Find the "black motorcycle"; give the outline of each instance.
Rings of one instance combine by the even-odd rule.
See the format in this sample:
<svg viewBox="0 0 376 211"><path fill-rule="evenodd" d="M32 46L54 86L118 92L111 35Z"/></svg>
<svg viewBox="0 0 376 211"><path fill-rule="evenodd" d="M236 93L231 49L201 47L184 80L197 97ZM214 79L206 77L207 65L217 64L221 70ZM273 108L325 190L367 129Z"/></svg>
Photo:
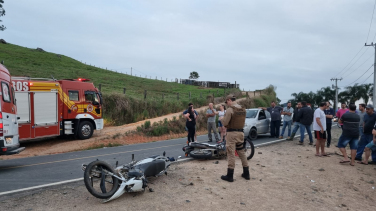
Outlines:
<svg viewBox="0 0 376 211"><path fill-rule="evenodd" d="M189 156L196 159L209 159L214 158L219 159L227 156L226 147L226 143L225 139L224 141L214 144L204 143L192 142L182 148L185 153L186 158L187 157ZM254 150L254 145L251 139L247 138L244 142L246 151L247 160L249 160L254 156L255 148Z"/></svg>

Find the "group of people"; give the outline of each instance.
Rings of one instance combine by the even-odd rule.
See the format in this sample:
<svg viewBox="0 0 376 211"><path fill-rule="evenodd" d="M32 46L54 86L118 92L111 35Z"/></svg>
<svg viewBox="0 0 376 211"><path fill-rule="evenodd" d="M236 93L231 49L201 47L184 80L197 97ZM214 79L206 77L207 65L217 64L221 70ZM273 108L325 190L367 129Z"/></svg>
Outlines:
<svg viewBox="0 0 376 211"><path fill-rule="evenodd" d="M337 146L345 158L339 163L350 163L351 166L355 165L355 159L360 164L369 165L368 160L372 153L372 163L376 163L376 114L372 105L359 104L359 113L355 104L350 104L348 108L345 103L341 103L341 108L335 113L334 109L330 107L330 102L322 102L315 111L308 106L306 101L298 102L295 109L291 109L291 102L288 103L286 108L276 106L273 101L270 108L261 108L267 110L271 113L271 118L270 131L271 137L277 137L279 133L281 115L283 115L283 127L279 138L283 138L286 126L288 129L288 136L287 140L293 140L298 129L300 129L300 135L307 131L309 139L309 144L313 146L313 137L311 131L312 124L314 134L316 141L316 156L329 156L325 151L325 142L328 149L331 145L331 131L333 119L337 115L338 121L342 129L342 133L339 139ZM351 151L351 160L349 159L345 148L349 144ZM298 144L303 145L304 139L304 135L302 135ZM363 151L366 157L362 160ZM291 133L291 124L293 128Z"/></svg>
<svg viewBox="0 0 376 211"><path fill-rule="evenodd" d="M208 137L209 141L207 142L213 142L212 135L213 132L214 134L215 139L218 143L223 141L225 136L226 136L226 127L224 127L221 121L221 118L223 118L226 112L226 106L221 104L219 107L219 111L218 111L213 107L213 103L209 103L208 108L206 112L207 122ZM196 120L199 115L197 111L193 109L193 103L189 103L188 105L188 109L183 112L183 117L187 118L186 119L186 129L188 132L188 138L187 143L193 142L197 142L196 129ZM216 118L216 117L218 114L218 127L219 135L217 131Z"/></svg>
<svg viewBox="0 0 376 211"><path fill-rule="evenodd" d="M212 102L206 112L209 143L212 142L212 131L217 142L220 142L224 140L226 135L226 149L228 160L227 174L221 176L221 179L230 182L234 181L233 177L235 165L235 151L236 151L242 163L243 169L242 177L247 180L250 180L249 168L246 156L246 148L244 140L244 131L243 131L246 115L246 110L236 103L234 95L230 95L225 98L225 105L220 105L219 111L214 110ZM183 115L186 119L186 127L188 131L188 144L191 142L195 142L195 132L196 120L199 114L193 109L193 104L189 102L189 106L187 110L183 112ZM220 133L220 139L217 132L216 125L216 117L218 114L218 126ZM226 111L226 105L228 108Z"/></svg>

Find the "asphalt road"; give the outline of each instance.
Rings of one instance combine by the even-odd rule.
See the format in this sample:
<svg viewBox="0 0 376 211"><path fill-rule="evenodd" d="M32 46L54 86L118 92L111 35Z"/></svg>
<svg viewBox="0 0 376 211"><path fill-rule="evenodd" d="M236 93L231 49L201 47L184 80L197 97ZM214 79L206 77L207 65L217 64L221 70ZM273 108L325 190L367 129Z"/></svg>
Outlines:
<svg viewBox="0 0 376 211"><path fill-rule="evenodd" d="M119 165L131 162L131 155L135 153L135 159L137 160L154 155L161 155L165 150L166 156L173 157L184 156L182 149L186 142L186 138L175 139L141 144L128 145L116 147L74 152L52 155L32 157L0 161L0 195L5 194L5 192L65 181L74 179L83 178L83 172L80 167L83 163L87 164L97 159L105 161L112 165L119 161ZM261 135L254 142L254 146L259 146L265 143L279 140L275 138L270 138L266 135ZM197 137L199 142L205 142L208 140L207 135Z"/></svg>

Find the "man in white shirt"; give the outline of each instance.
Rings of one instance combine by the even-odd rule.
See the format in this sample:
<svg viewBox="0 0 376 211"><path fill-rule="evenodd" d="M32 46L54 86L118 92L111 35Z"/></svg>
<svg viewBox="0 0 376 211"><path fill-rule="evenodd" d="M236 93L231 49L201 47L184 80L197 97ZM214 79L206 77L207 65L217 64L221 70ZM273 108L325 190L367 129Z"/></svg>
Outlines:
<svg viewBox="0 0 376 211"><path fill-rule="evenodd" d="M326 117L324 111L324 110L326 107L326 102L321 102L318 109L315 110L314 115L314 119L313 128L315 136L316 140L317 138L316 145L316 156L328 156L325 152L326 132ZM321 147L321 153L320 155L319 151Z"/></svg>

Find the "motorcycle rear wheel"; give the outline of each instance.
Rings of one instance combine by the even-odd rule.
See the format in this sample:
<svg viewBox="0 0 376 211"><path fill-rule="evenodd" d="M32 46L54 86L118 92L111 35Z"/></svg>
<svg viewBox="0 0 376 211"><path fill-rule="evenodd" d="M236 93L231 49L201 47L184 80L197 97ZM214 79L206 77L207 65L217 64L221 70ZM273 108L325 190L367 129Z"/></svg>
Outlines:
<svg viewBox="0 0 376 211"><path fill-rule="evenodd" d="M247 160L249 160L253 157L255 152L254 145L251 139L247 138L246 143L246 150Z"/></svg>
<svg viewBox="0 0 376 211"><path fill-rule="evenodd" d="M210 159L212 156L212 152L208 150L194 150L196 151L192 151L189 153L190 157L197 159Z"/></svg>
<svg viewBox="0 0 376 211"><path fill-rule="evenodd" d="M119 187L119 180L115 177L110 176L107 172L115 173L114 169L110 166L110 165L103 161L94 161L89 164L88 164L84 173L84 182L87 189L92 195L98 198L102 199L106 199L111 197L116 192Z"/></svg>

